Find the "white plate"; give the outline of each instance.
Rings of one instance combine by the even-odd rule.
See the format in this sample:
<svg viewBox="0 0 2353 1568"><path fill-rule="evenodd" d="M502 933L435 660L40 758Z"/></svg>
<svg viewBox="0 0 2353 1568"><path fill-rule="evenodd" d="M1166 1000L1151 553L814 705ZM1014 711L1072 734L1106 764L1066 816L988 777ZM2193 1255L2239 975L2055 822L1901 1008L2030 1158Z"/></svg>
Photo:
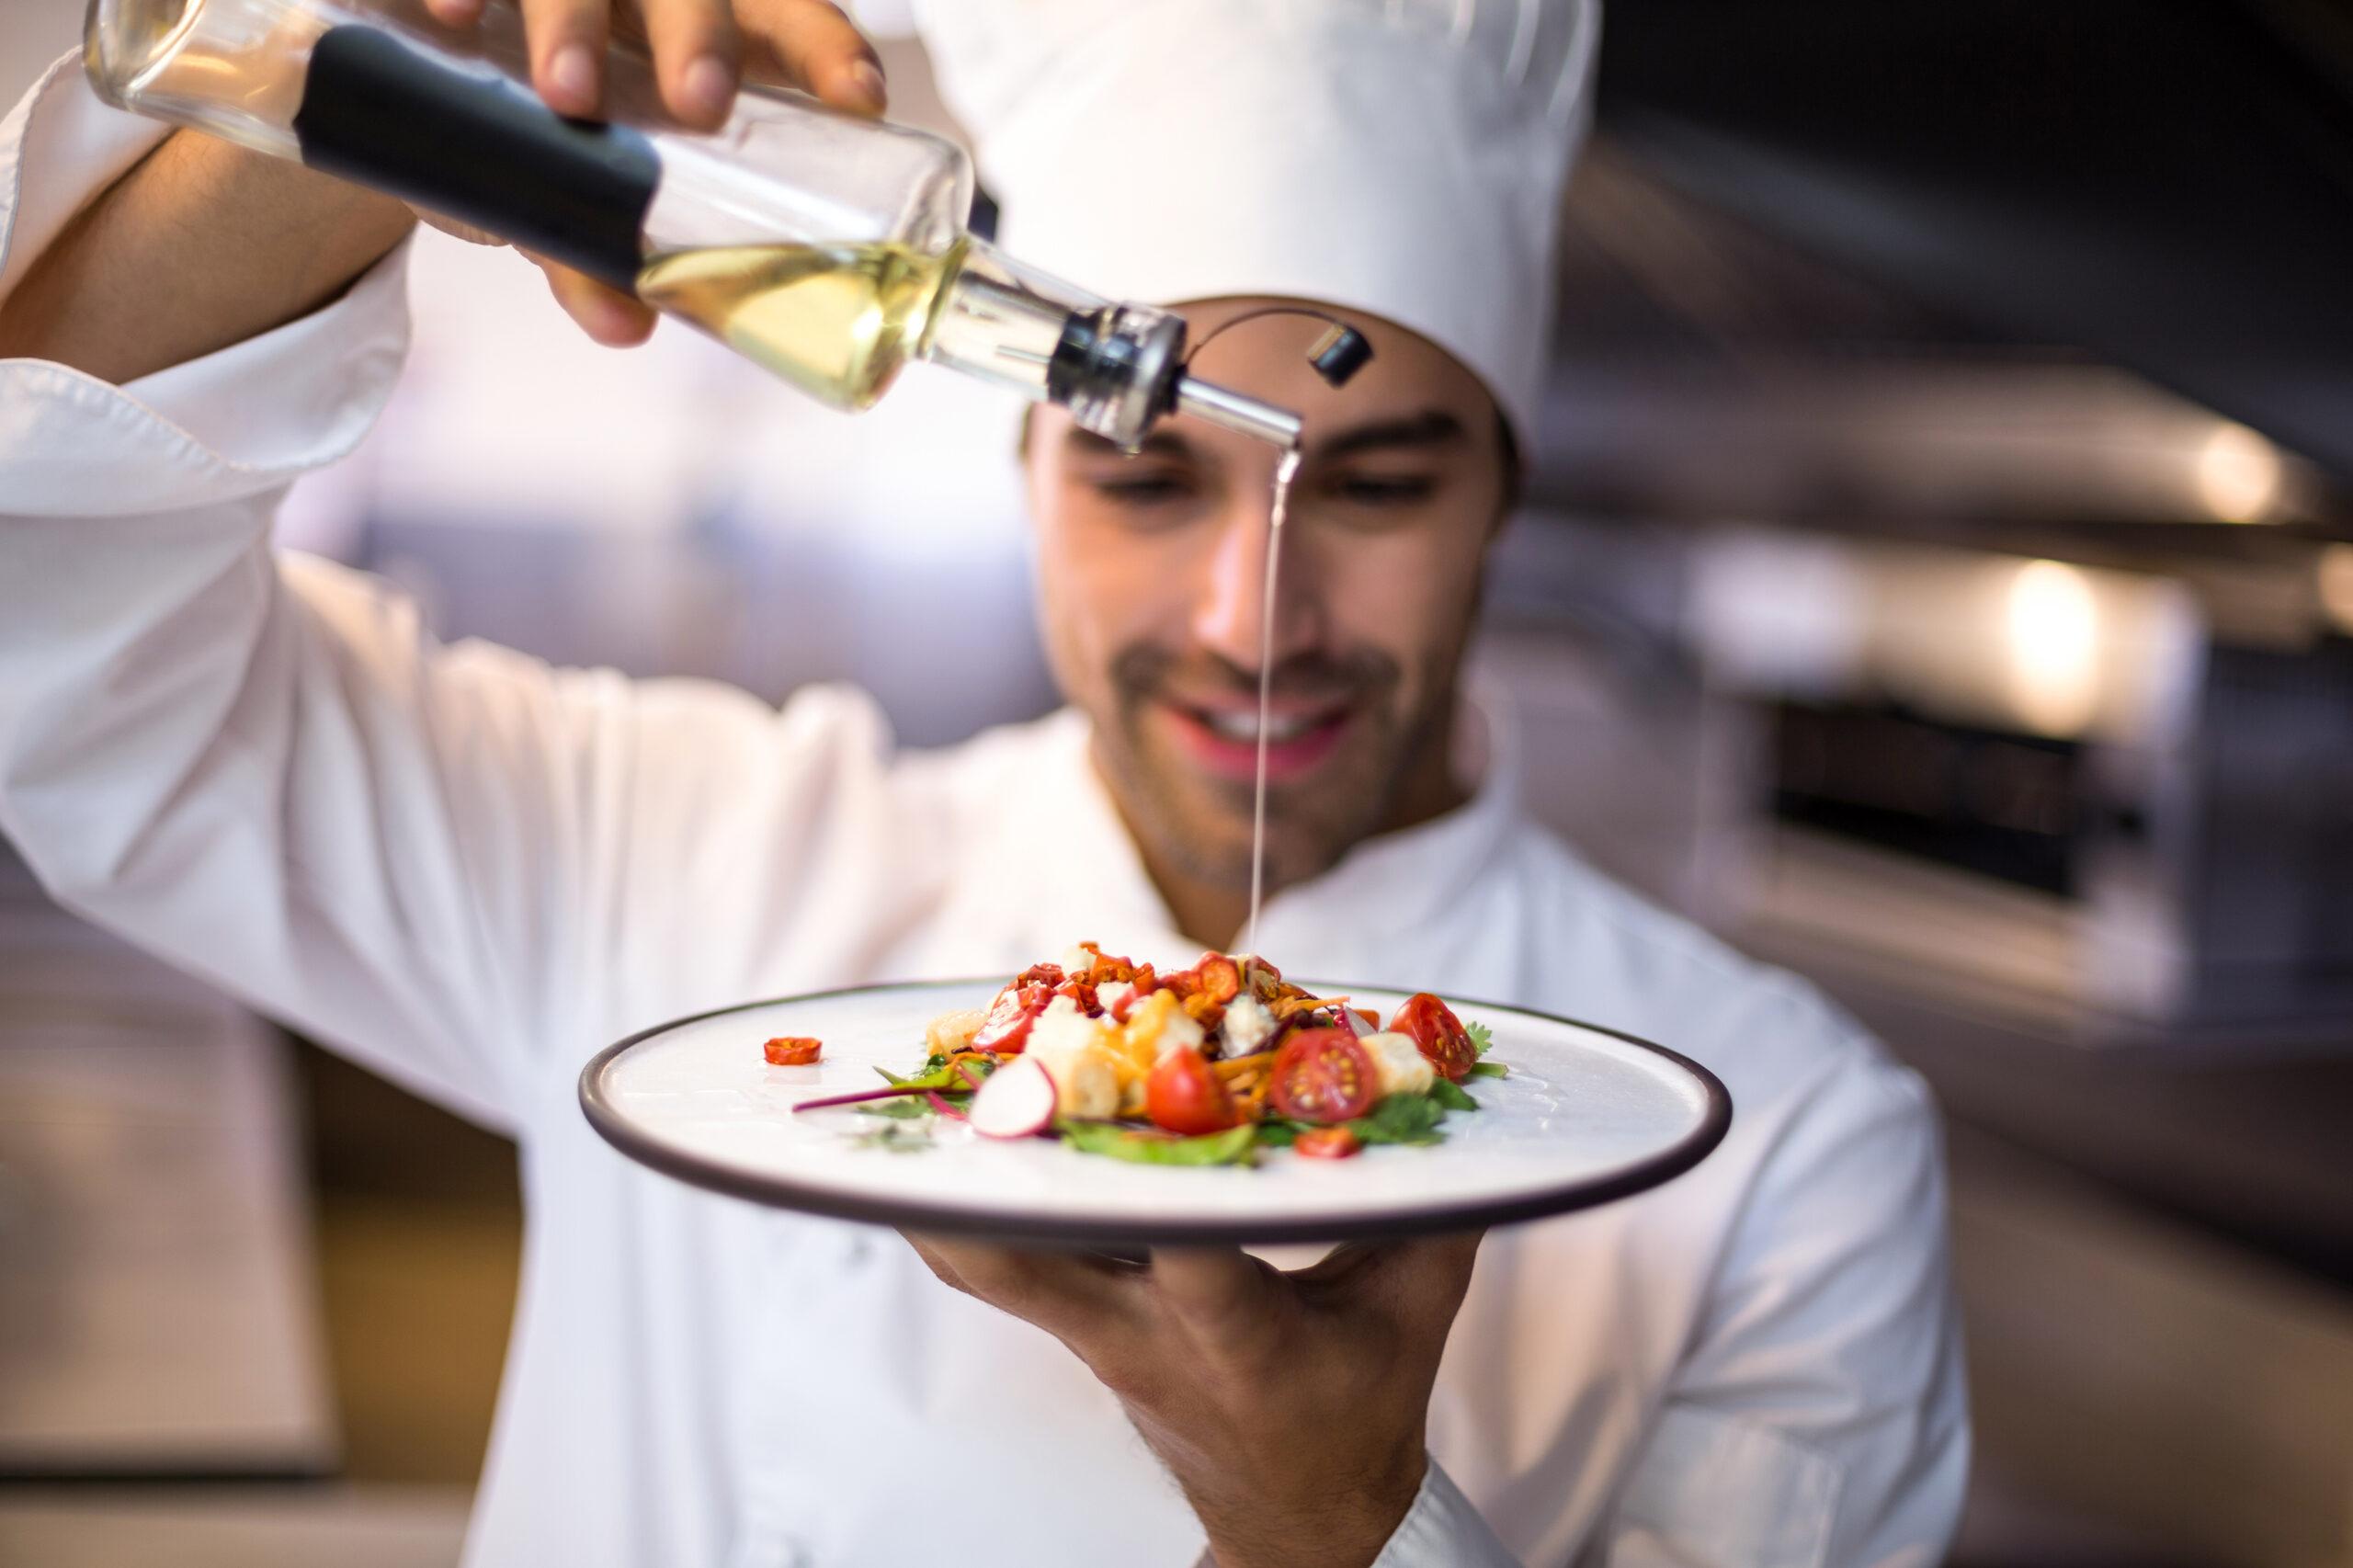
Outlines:
<svg viewBox="0 0 2353 1568"><path fill-rule="evenodd" d="M1080 1153L1051 1140L990 1141L942 1118L893 1122L844 1108L794 1113L801 1101L882 1085L874 1066L908 1073L923 1061L925 1024L948 1009L985 1006L1002 983L972 980L868 987L727 1008L649 1029L604 1050L583 1071L579 1096L596 1130L631 1158L696 1185L773 1206L912 1229L1097 1244L1328 1242L1486 1225L1552 1215L1645 1190L1690 1168L1717 1144L1729 1124L1732 1105L1721 1083L1701 1066L1646 1041L1521 1009L1455 1000L1457 1013L1493 1029L1492 1059L1509 1065L1509 1076L1470 1081L1481 1110L1449 1114L1442 1145L1371 1147L1350 1160L1321 1161L1265 1150L1256 1167L1150 1167ZM819 1065L781 1069L764 1062L762 1042L775 1035L817 1036L824 1044ZM1348 995L1388 1015L1403 993L1304 981L1319 995ZM934 1127L932 1144L907 1153L874 1145L864 1134Z"/></svg>

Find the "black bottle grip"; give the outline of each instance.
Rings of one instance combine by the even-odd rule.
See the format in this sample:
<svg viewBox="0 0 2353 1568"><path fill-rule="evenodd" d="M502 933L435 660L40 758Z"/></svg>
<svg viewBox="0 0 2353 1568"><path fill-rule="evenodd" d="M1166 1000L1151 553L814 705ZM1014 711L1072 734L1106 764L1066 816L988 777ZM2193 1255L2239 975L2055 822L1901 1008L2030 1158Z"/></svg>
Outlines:
<svg viewBox="0 0 2353 1568"><path fill-rule="evenodd" d="M642 226L660 179L660 159L649 139L633 129L570 120L554 113L526 88L440 61L392 35L364 26L344 25L326 31L315 42L294 128L305 165L381 190L486 231L629 291L642 263Z"/></svg>

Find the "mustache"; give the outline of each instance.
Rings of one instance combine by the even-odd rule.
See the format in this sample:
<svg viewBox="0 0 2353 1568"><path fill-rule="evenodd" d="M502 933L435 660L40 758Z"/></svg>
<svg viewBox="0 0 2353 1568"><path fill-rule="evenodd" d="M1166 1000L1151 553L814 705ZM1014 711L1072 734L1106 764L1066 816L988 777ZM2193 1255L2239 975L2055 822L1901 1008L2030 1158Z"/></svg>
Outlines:
<svg viewBox="0 0 2353 1568"><path fill-rule="evenodd" d="M1134 643L1120 650L1112 660L1109 672L1115 687L1128 702L1188 696L1198 699L1221 695L1256 699L1260 674L1203 650L1187 653L1153 643ZM1392 690L1402 681L1402 668L1395 659L1377 649L1364 648L1336 653L1317 651L1290 657L1275 666L1270 685L1278 699L1321 701L1354 700Z"/></svg>

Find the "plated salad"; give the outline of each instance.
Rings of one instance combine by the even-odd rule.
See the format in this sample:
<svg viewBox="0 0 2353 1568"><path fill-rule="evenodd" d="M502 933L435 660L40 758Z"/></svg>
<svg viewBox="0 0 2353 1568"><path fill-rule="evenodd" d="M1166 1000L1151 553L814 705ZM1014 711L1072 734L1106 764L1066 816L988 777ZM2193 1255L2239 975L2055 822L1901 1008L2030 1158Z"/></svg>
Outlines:
<svg viewBox="0 0 2353 1568"><path fill-rule="evenodd" d="M1258 956L1208 953L1190 968L1164 974L1083 942L1059 963L1037 963L1006 983L987 1007L940 1015L926 1028L927 1057L905 1076L880 1069L885 1087L801 1102L796 1112L839 1107L893 1120L872 1136L885 1147L920 1147L927 1139L908 1122L960 1120L991 1139L1056 1138L1082 1153L1140 1163L1181 1165L1251 1165L1263 1148L1288 1148L1304 1157L1346 1158L1374 1143L1427 1144L1441 1142L1448 1115L1479 1108L1466 1083L1507 1071L1485 1059L1489 1032L1427 992L1409 997L1386 1022L1345 996L1316 997ZM820 1042L793 1038L767 1042L766 1059L781 1066L817 1061Z"/></svg>

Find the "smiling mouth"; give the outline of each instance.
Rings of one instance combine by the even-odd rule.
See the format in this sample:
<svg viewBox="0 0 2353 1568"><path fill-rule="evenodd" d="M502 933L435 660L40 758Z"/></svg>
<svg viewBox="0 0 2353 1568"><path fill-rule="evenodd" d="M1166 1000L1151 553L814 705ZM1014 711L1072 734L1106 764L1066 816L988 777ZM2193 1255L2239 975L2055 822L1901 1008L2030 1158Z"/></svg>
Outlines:
<svg viewBox="0 0 2353 1568"><path fill-rule="evenodd" d="M1222 740L1255 745L1260 736L1258 715L1256 710L1215 710L1179 705L1183 711ZM1346 715L1343 708L1315 713L1290 715L1269 715L1265 736L1269 745L1284 745L1329 726Z"/></svg>
<svg viewBox="0 0 2353 1568"><path fill-rule="evenodd" d="M1214 775L1239 783L1254 778L1260 758L1258 716L1255 707L1206 708L1177 701L1164 701L1160 710L1171 722L1176 738L1194 763ZM1269 782L1289 782L1306 778L1330 758L1348 731L1356 710L1345 703L1337 707L1270 715L1265 736L1265 764Z"/></svg>

